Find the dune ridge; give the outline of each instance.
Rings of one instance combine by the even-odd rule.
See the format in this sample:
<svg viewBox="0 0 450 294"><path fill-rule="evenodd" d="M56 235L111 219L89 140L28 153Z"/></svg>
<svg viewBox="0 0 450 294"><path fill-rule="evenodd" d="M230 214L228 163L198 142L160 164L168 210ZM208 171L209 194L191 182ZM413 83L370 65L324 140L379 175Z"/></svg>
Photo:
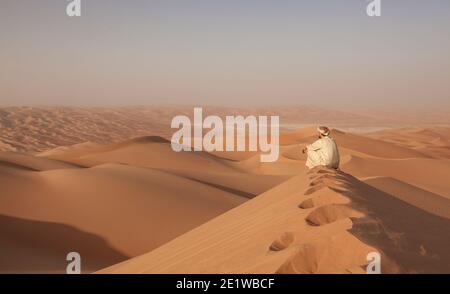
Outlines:
<svg viewBox="0 0 450 294"><path fill-rule="evenodd" d="M151 252L100 271L100 273L363 273L367 262L366 257L369 252L381 252L383 259L383 271L392 273L401 272L413 273L422 272L450 272L450 267L448 261L450 257L445 248L449 241L450 220L427 213L374 188L343 172L320 168L304 175L299 175L246 203L228 212ZM400 223L395 221L399 209L411 210L411 215L420 215L422 220ZM425 222L433 231L417 230L417 222ZM440 238L445 238L444 242L436 242ZM266 222L270 216L272 221Z"/></svg>

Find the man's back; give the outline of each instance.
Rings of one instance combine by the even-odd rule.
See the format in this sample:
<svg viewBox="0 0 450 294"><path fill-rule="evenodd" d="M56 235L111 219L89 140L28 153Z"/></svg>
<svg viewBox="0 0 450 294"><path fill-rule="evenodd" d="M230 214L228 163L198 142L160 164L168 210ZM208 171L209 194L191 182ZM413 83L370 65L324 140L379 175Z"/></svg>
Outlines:
<svg viewBox="0 0 450 294"><path fill-rule="evenodd" d="M310 168L317 166L325 166L338 169L339 165L340 158L337 145L333 138L329 137L330 136L325 136L315 142L307 147L308 153L308 159L306 165Z"/></svg>

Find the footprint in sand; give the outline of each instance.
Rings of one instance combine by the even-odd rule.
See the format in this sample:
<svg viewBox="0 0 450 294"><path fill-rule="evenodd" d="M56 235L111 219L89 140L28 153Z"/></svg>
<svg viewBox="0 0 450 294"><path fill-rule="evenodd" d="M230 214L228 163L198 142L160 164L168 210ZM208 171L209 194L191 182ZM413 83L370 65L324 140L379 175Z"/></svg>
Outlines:
<svg viewBox="0 0 450 294"><path fill-rule="evenodd" d="M359 240L349 234L342 233L333 236L329 236L310 243L305 243L297 246L292 254L282 262L275 272L277 274L304 274L327 273L365 273L365 268L361 267L364 263L365 259L366 253L370 249L360 245Z"/></svg>
<svg viewBox="0 0 450 294"><path fill-rule="evenodd" d="M363 215L346 205L351 201L346 197L341 194L351 187L346 178L336 172L333 176L329 172L324 175L312 181L310 185L313 187L306 191L305 195L310 195L317 191L326 187L334 191L327 194L321 194L310 198L300 203L299 208L304 209L309 209L317 206L305 219L308 224L312 226L319 226L327 224L346 218L363 216Z"/></svg>
<svg viewBox="0 0 450 294"><path fill-rule="evenodd" d="M314 244L304 244L299 246L298 250L290 257L276 270L275 274L311 274L317 272L317 266L320 255L317 251L318 247Z"/></svg>
<svg viewBox="0 0 450 294"><path fill-rule="evenodd" d="M346 192L345 186L336 184L332 183L334 184L329 183L329 184L324 183L320 183L307 190L304 194L306 196L313 194L318 191L323 189L324 188L328 188L333 189L333 191L340 193L342 193Z"/></svg>
<svg viewBox="0 0 450 294"><path fill-rule="evenodd" d="M346 204L350 203L350 199L346 197L339 194L331 193L329 194L322 194L314 196L305 200L298 205L299 208L304 209L310 209L316 207L318 207L330 204Z"/></svg>
<svg viewBox="0 0 450 294"><path fill-rule="evenodd" d="M310 182L310 187L303 195L310 195L322 189L327 188L331 189L330 193L321 193L305 200L297 206L302 209L313 209L304 220L311 226L320 226L332 223L346 218L355 217L361 217L360 213L354 210L347 205L351 201L342 194L348 185L343 177L339 175L337 171L323 170L319 170L313 174L317 176ZM327 242L323 240L316 244L294 244L295 240L295 232L285 232L270 244L269 250L273 252L281 251L291 246L298 248L295 253L285 261L275 273L312 273L317 272L317 265L319 260L324 256L329 247Z"/></svg>
<svg viewBox="0 0 450 294"><path fill-rule="evenodd" d="M340 242L341 236L338 239L326 237L315 242L296 245L295 253L288 257L280 266L275 273L277 274L318 273L322 265L337 263L333 260L329 262L326 261L334 256L339 256L341 245L349 243L345 241ZM309 225L317 227L335 222L346 218L359 217L363 215L344 204L350 201L338 194L323 194L308 199L302 202L299 207L305 209L317 207L307 216L305 220ZM283 239L289 239L287 235L283 235L271 245L271 251L278 251L286 248L290 245L294 242L292 235L292 241L282 243ZM338 272L348 268L344 267L343 269L334 268L326 271L334 271Z"/></svg>
<svg viewBox="0 0 450 294"><path fill-rule="evenodd" d="M295 240L295 234L292 232L285 232L272 243L269 248L270 251L280 251L285 249L289 247Z"/></svg>
<svg viewBox="0 0 450 294"><path fill-rule="evenodd" d="M309 225L316 226L320 226L324 225L329 224L342 219L354 217L359 217L363 215L344 204L329 204L331 205L326 205L319 207L313 211L306 217L306 221Z"/></svg>
<svg viewBox="0 0 450 294"><path fill-rule="evenodd" d="M349 189L350 189L351 185L348 181L343 175L339 175L337 171L335 174L327 173L318 176L311 179L309 186L311 187L303 195L309 195L314 193L322 189L327 187L331 188L336 189L337 192L344 192Z"/></svg>

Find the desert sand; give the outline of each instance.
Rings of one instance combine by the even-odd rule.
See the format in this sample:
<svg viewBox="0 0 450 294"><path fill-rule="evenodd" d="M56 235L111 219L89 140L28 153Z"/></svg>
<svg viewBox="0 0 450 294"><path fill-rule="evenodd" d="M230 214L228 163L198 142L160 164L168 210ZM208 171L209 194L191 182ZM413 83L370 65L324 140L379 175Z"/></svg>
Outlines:
<svg viewBox="0 0 450 294"><path fill-rule="evenodd" d="M64 273L67 264L66 253L73 251L81 253L83 272L116 273L365 273L368 252L379 252L382 257L382 273L450 273L450 182L450 127L391 127L371 132L352 132L347 129L366 120L368 126L382 127L377 120L358 115L335 113L329 123L341 153L341 169L337 171L321 168L308 171L304 165L306 159L300 150L316 138L315 128L284 128L280 140L280 159L273 163L260 163L258 153L242 153L172 152L168 139L170 132L164 120L181 109L166 108L134 109L7 108L1 110L0 155L0 261L0 273L51 272ZM306 123L288 120L295 115L287 112L287 122L294 125ZM315 111L309 110L312 124Z"/></svg>

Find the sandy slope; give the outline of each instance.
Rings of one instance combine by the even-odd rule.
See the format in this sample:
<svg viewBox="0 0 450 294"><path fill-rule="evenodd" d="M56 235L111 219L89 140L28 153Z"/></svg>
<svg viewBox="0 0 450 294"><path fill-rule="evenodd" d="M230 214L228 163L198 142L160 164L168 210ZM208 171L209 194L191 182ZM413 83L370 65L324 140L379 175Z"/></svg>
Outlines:
<svg viewBox="0 0 450 294"><path fill-rule="evenodd" d="M169 142L162 137L148 136L126 139L128 111L101 110L97 113L79 110L72 112L90 118L93 126L84 126L75 119L60 132L78 137L74 145L48 149L37 156L22 153L0 152L0 242L4 245L0 251L0 272L65 272L65 253L79 251L83 258L83 270L88 273L107 267L103 272L199 272L316 273L335 272L344 273L363 272L368 251L382 252L383 272L449 272L450 259L446 251L449 245L450 187L448 176L450 171L449 130L445 128L388 130L367 134L354 134L335 130L333 134L340 147L342 158L342 171L317 170L307 173L301 148L317 138L313 128L301 129L281 135L280 158L276 163L260 163L258 153L174 153ZM39 146L59 146L54 142L48 145L43 138L28 135L11 150L19 150L34 142ZM59 113L50 113L39 122L46 126L52 125L52 120L69 119L65 108ZM106 122L109 117L121 117L122 124L112 124L118 130L116 136L108 125L98 130L98 121ZM24 122L31 111L34 122L37 110L23 109L17 123ZM108 144L100 144L103 130ZM89 139L89 131L99 137ZM11 115L3 113L3 121ZM138 125L140 116L133 120ZM145 132L144 124L139 129Z"/></svg>
<svg viewBox="0 0 450 294"><path fill-rule="evenodd" d="M441 156L448 159L450 142L450 132L448 128L438 127L433 128L421 128L399 129L388 130L380 131L368 134L366 135L375 139L390 142L416 150L423 152L429 152L436 156Z"/></svg>
<svg viewBox="0 0 450 294"><path fill-rule="evenodd" d="M205 152L181 152L177 153L173 151L170 142L161 137L152 136L150 137L141 137L119 143L104 145L96 145L80 150L79 145L61 154L49 152L45 152L39 155L49 158L53 158L70 162L89 167L101 164L115 162L129 165L156 168L196 169L220 172L229 172L234 170L228 161Z"/></svg>
<svg viewBox="0 0 450 294"><path fill-rule="evenodd" d="M438 160L420 158L400 159L387 160L385 159L361 158L362 157L351 156L346 158L342 166L343 170L347 171L358 177L380 176L389 176L437 194L450 198L449 181L450 165L450 161L442 159Z"/></svg>
<svg viewBox="0 0 450 294"><path fill-rule="evenodd" d="M361 255L346 261L342 260L343 265L338 267L323 258L323 253L328 254L327 250L340 249L344 243L360 245L359 241L346 231L351 228L351 222L343 217L330 225L321 227L308 224L305 220L315 209L303 209L298 206L312 195L304 195L309 185L309 176L304 172L299 175L250 201L226 213L157 249L147 254L107 269L101 272L117 273L122 272L151 273L241 273L254 272L259 273L300 271L298 272L357 271L357 267L363 264L365 254L373 249L360 243ZM296 268L292 268L291 262L307 251L312 252L318 251L307 258ZM323 246L327 243L333 243L337 246ZM323 263L317 264L320 259Z"/></svg>
<svg viewBox="0 0 450 294"><path fill-rule="evenodd" d="M1 231L8 230L8 234L1 239L5 245L0 255L10 261L0 264L0 272L63 272L66 264L64 252L78 251L84 257L85 265L84 269L89 272L148 251L265 191L285 180L282 176L261 176L237 172L235 168L228 166L226 161L207 154L169 152L167 142L142 138L115 145L102 146L102 150L87 151L79 156L91 157L90 168L42 156L38 157L16 153L0 153L0 184L2 191L0 198ZM41 246L39 240L47 235L46 230L56 234ZM104 251L97 259L95 251ZM16 230L8 229L16 223ZM157 169L164 166L172 168ZM73 243L75 237L80 240ZM36 244L37 249L29 244Z"/></svg>
<svg viewBox="0 0 450 294"><path fill-rule="evenodd" d="M449 199L401 181L391 177L375 177L371 178L367 178L364 182L403 201L409 204L441 217L446 218L450 218L450 210L448 210L450 203Z"/></svg>
<svg viewBox="0 0 450 294"><path fill-rule="evenodd" d="M145 252L160 245L176 236L245 201L246 198L212 186L151 169L138 168L113 164L108 164L89 169L70 169L36 172L13 169L9 167L0 170L2 190L0 209L1 215L36 221L42 221L68 225L105 239L111 248L121 252L124 258ZM67 244L64 248L67 252L81 250L78 243ZM31 245L25 242L22 248L14 248L18 253ZM23 238L20 230L14 238ZM27 270L28 263L21 265ZM165 230L160 230L163 224ZM31 225L28 230L34 230ZM56 247L61 245L55 242Z"/></svg>
<svg viewBox="0 0 450 294"><path fill-rule="evenodd" d="M99 273L359 273L364 271L367 253L374 251L382 253L383 272L450 272L450 255L446 249L450 241L450 220L422 210L368 185L347 174L324 169L317 169L309 174L301 174L248 202L228 212L149 253L103 270ZM443 205L435 199L431 199L430 206ZM446 201L446 214L450 213L450 204ZM400 213L409 220L398 220ZM418 228L419 223L424 225L424 230Z"/></svg>

